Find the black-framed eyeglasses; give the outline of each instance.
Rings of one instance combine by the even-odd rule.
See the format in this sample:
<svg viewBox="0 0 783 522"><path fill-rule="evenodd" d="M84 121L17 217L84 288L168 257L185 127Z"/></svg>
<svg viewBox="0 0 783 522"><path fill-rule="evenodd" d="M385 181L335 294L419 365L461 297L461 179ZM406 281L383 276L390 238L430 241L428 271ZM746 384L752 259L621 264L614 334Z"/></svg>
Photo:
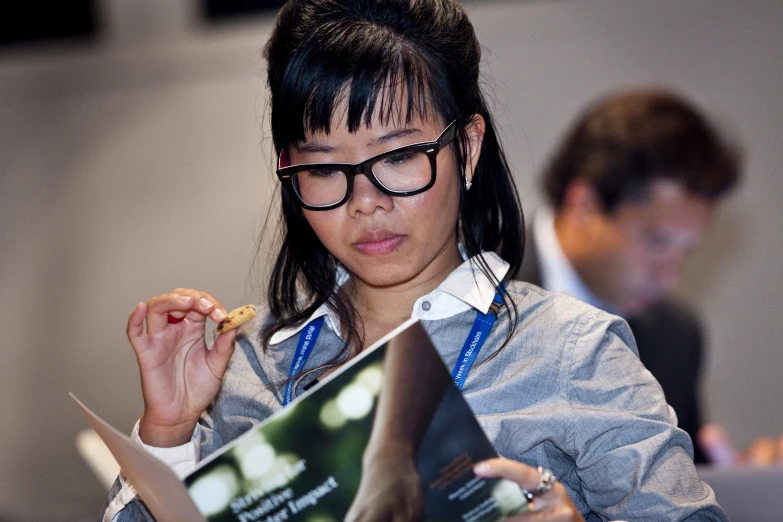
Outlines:
<svg viewBox="0 0 783 522"><path fill-rule="evenodd" d="M277 175L279 179L290 187L302 207L309 210L328 210L336 208L347 202L351 197L355 175L364 174L381 192L393 196L410 196L424 192L434 185L436 177L436 156L441 149L455 139L458 128L456 119L449 124L435 141L425 142L405 146L382 153L357 164L333 163L303 164L281 167L282 152L278 159Z"/></svg>

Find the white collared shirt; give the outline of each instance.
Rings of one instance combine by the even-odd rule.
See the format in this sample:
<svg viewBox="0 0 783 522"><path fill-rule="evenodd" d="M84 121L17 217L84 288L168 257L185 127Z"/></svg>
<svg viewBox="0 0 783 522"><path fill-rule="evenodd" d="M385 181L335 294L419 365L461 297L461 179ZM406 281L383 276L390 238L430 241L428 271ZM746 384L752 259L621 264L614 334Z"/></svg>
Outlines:
<svg viewBox="0 0 783 522"><path fill-rule="evenodd" d="M473 308L487 314L496 292L495 284L480 270L475 259L465 261L450 274L438 287L428 294L416 300L410 317L422 320L437 320L447 318ZM326 317L325 323L340 337L341 331L338 317L327 304L322 304L307 320L297 325L279 330L270 338L269 345L276 345L299 333L310 322L322 316ZM509 269L509 264L503 260L493 252L484 252L482 255L489 269L498 281L502 281ZM342 269L338 275L338 285L344 284L348 278L348 273Z"/></svg>

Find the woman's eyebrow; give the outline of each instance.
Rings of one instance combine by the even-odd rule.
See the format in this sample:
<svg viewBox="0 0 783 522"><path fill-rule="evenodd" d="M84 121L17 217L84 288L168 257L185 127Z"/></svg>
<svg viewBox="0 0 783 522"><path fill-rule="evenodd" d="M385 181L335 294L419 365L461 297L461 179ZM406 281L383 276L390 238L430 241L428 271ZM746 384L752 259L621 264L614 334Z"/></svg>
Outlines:
<svg viewBox="0 0 783 522"><path fill-rule="evenodd" d="M316 143L303 143L296 146L296 150L301 153L329 153L333 152L337 149L332 146Z"/></svg>
<svg viewBox="0 0 783 522"><path fill-rule="evenodd" d="M422 134L422 131L416 128L410 128L408 129L401 129L392 131L377 138L371 140L370 145L383 144L394 141L401 138L416 134Z"/></svg>

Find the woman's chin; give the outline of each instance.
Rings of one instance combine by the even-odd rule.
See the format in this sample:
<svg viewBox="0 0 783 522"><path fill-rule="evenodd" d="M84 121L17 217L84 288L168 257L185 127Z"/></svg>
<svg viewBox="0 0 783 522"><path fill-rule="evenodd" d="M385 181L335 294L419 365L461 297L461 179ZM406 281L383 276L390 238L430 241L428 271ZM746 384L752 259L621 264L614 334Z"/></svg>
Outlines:
<svg viewBox="0 0 783 522"><path fill-rule="evenodd" d="M392 288L408 281L413 277L396 276L392 275L388 275L386 276L377 276L369 278L358 278L365 284L377 288Z"/></svg>
<svg viewBox="0 0 783 522"><path fill-rule="evenodd" d="M383 267L371 267L363 264L358 270L352 271L353 276L363 284L369 286L377 288L392 288L398 285L403 284L415 278L416 272L412 270L401 270L399 265L390 265Z"/></svg>

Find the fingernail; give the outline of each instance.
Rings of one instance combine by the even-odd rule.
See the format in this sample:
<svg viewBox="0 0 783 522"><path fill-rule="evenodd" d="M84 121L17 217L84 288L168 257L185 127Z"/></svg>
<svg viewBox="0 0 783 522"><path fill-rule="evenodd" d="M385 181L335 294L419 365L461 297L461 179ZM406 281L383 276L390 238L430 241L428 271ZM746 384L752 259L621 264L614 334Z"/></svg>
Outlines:
<svg viewBox="0 0 783 522"><path fill-rule="evenodd" d="M474 465L473 471L477 474L481 474L485 473L489 471L489 466L485 462L481 462Z"/></svg>
<svg viewBox="0 0 783 522"><path fill-rule="evenodd" d="M212 302L205 298L201 298L199 301L200 306L203 308L209 308L213 306L213 304Z"/></svg>
<svg viewBox="0 0 783 522"><path fill-rule="evenodd" d="M215 319L219 322L226 318L227 314L226 311L221 308L217 308L214 312L213 314Z"/></svg>
<svg viewBox="0 0 783 522"><path fill-rule="evenodd" d="M179 302L183 304L187 304L191 301L191 297L189 296L179 296L178 299Z"/></svg>

